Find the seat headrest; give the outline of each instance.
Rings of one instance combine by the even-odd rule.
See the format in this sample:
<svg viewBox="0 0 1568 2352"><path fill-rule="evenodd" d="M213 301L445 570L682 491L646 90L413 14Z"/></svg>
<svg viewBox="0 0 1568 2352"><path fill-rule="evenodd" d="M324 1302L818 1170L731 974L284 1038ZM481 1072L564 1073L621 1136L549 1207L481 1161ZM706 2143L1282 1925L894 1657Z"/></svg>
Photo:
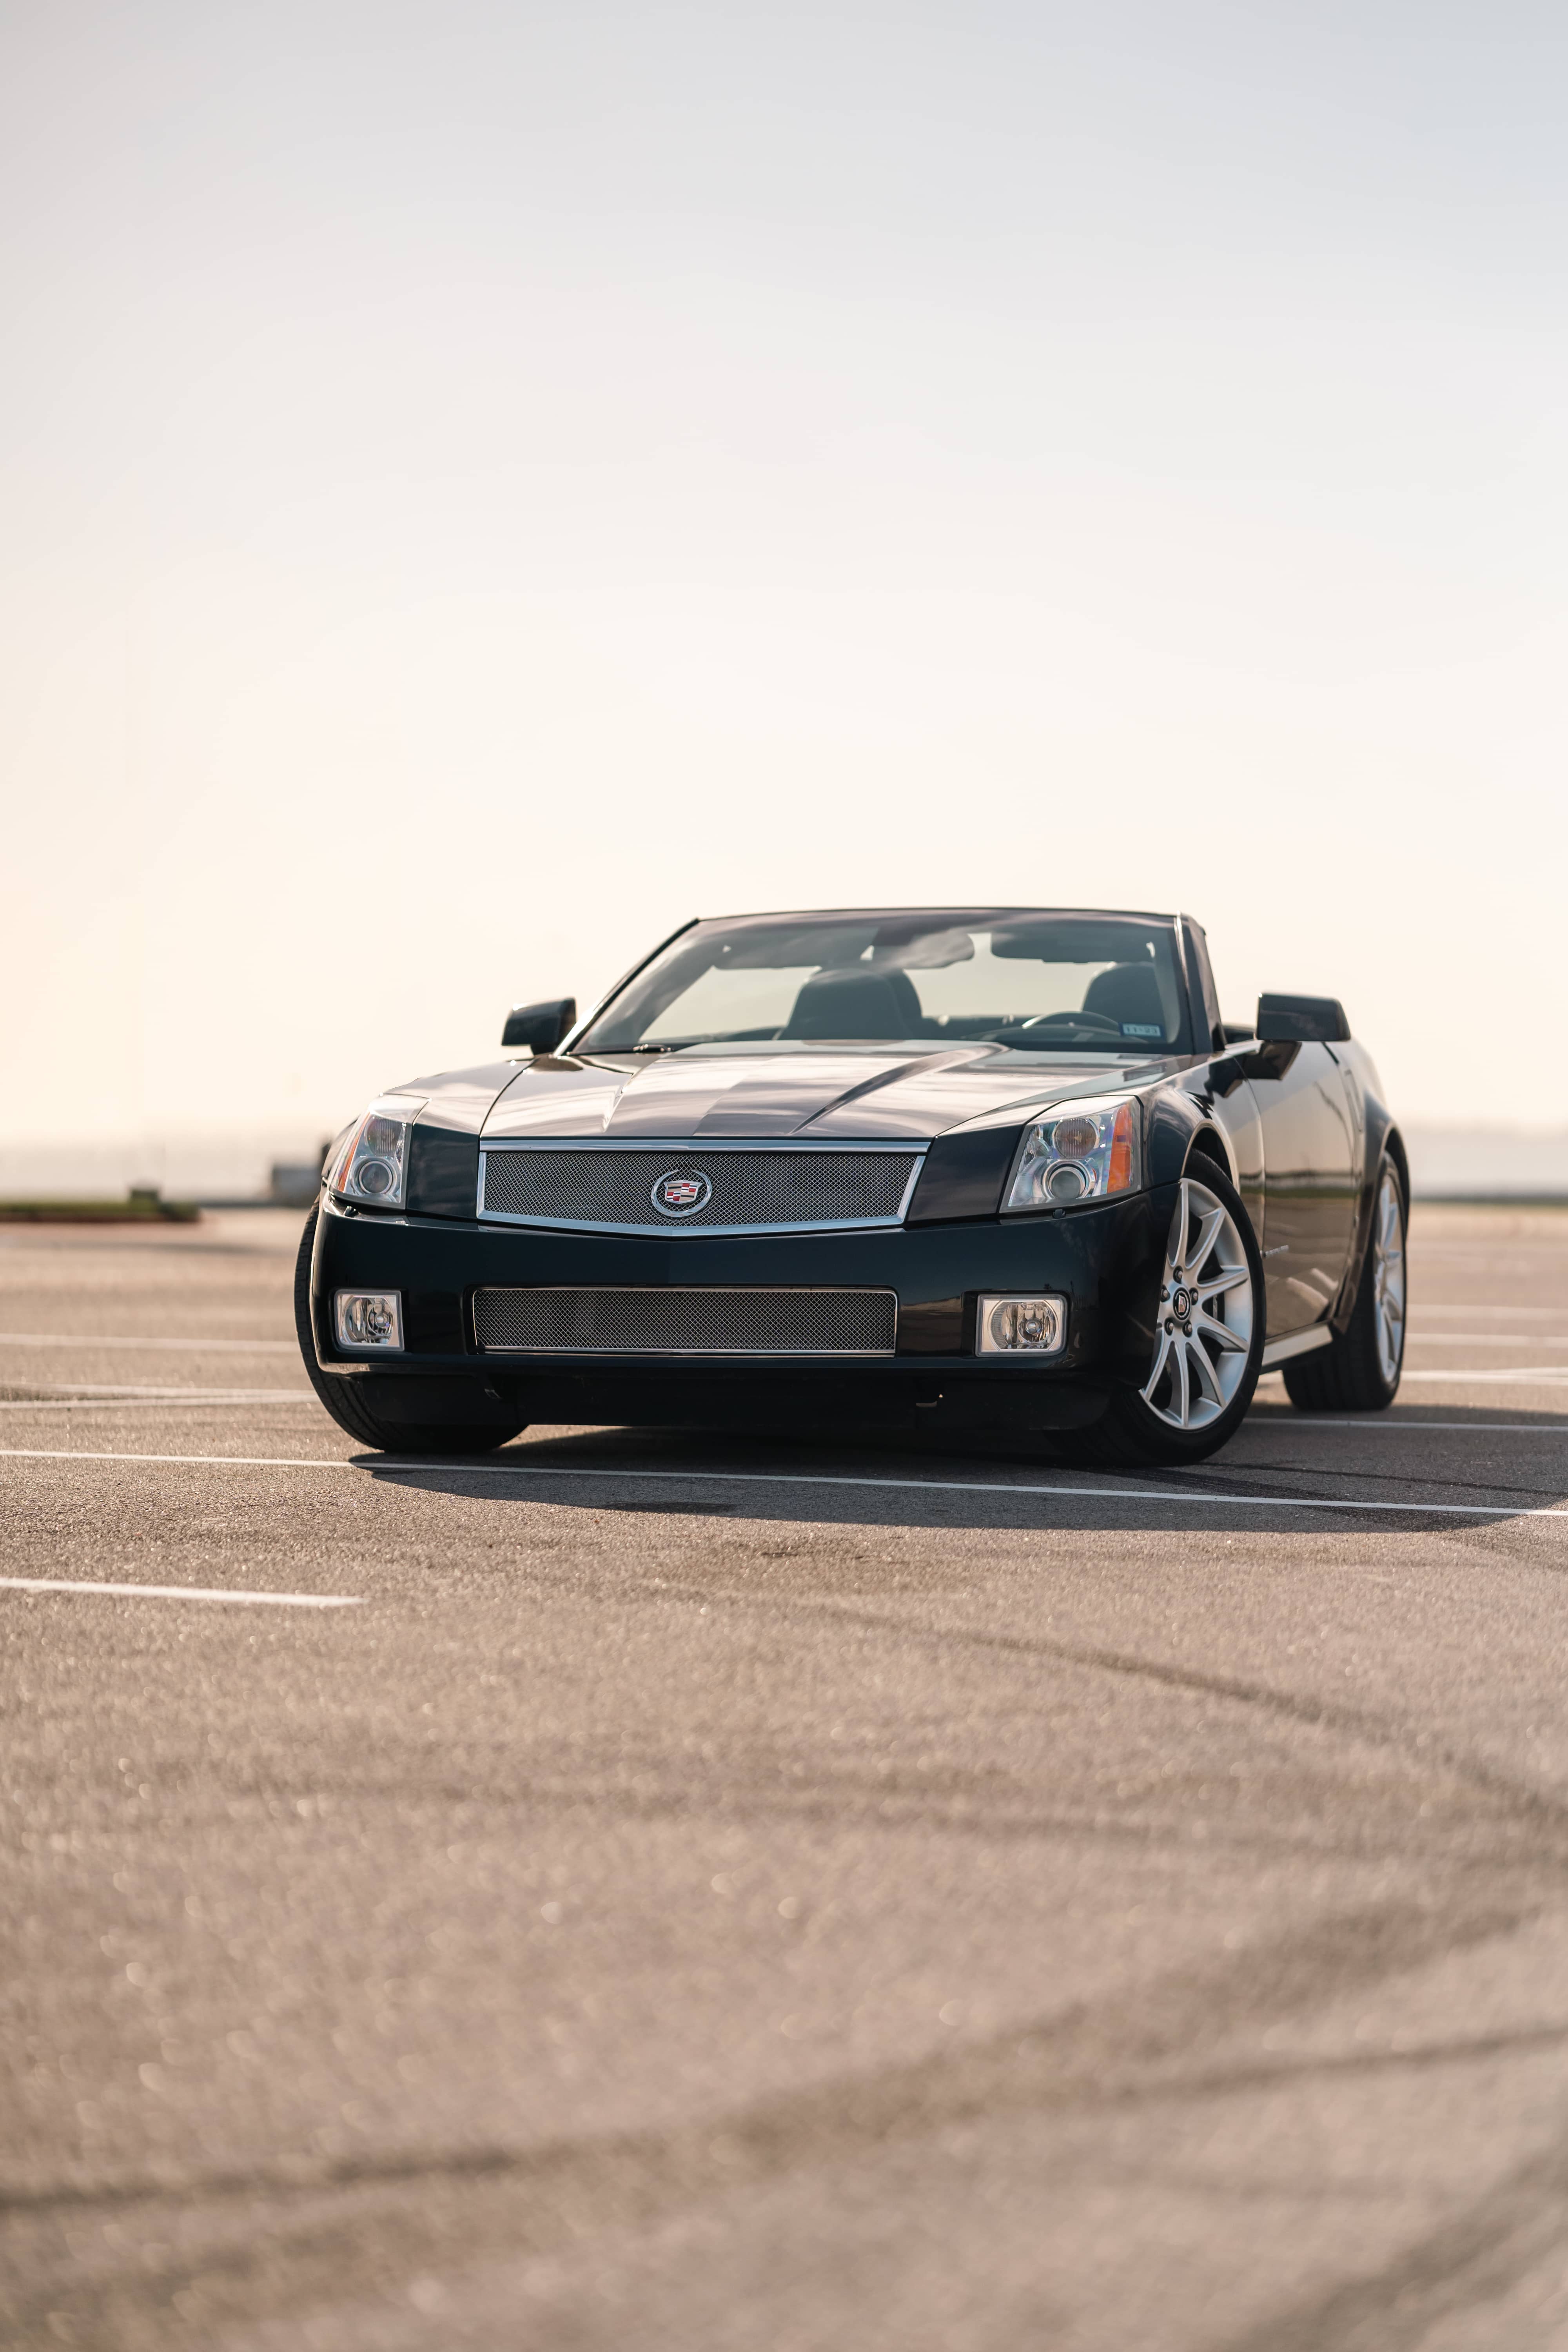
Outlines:
<svg viewBox="0 0 1568 2352"><path fill-rule="evenodd" d="M824 1038L873 1040L901 1038L912 1034L920 1021L919 1002L908 975L868 971L827 971L816 973L801 986L789 1023L781 1034L789 1039Z"/></svg>
<svg viewBox="0 0 1568 2352"><path fill-rule="evenodd" d="M1100 1013L1117 1022L1155 1027L1164 1035L1164 1014L1156 973L1148 963L1124 963L1098 974L1089 983L1083 999L1083 1011Z"/></svg>

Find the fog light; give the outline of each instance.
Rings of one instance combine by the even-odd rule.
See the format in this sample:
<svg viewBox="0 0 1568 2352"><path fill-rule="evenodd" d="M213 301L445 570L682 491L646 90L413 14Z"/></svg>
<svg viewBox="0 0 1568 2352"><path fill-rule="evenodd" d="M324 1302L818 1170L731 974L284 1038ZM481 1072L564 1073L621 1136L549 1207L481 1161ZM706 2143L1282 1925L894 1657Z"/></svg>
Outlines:
<svg viewBox="0 0 1568 2352"><path fill-rule="evenodd" d="M978 1352L1033 1353L1037 1355L1058 1352L1065 1343L1066 1301L1060 1297L985 1297L979 1299L977 1323Z"/></svg>
<svg viewBox="0 0 1568 2352"><path fill-rule="evenodd" d="M402 1349L401 1295L395 1292L372 1293L342 1290L335 1295L335 1321L338 1344L343 1349Z"/></svg>

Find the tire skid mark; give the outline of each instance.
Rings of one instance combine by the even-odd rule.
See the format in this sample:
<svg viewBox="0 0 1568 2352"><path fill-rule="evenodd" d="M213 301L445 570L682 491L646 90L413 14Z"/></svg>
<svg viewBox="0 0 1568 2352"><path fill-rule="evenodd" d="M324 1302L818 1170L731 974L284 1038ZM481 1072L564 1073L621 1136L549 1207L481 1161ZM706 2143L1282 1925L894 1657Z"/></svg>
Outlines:
<svg viewBox="0 0 1568 2352"><path fill-rule="evenodd" d="M266 2165L234 2172L16 2190L0 2203L18 2221L137 2206L160 2208L157 2247L128 2248L121 2272L87 2288L77 2272L44 2287L35 2317L64 2313L79 2344L125 2352L182 2341L169 2299L193 2279L202 2282L201 2344L218 2322L249 2316L247 2284L263 2279L274 2319L320 2295L384 2292L387 2279L501 2251L545 2251L602 2227L634 2228L710 2197L926 2140L950 2126L1163 2099L1232 2095L1327 2071L1492 2057L1514 2046L1507 2036L1411 2053L1370 2053L1293 2061L1242 2059L1194 2073L1193 2057L1282 2017L1295 2015L1517 1930L1535 1906L1489 1902L1461 1916L1414 1901L1369 1906L1284 1933L1270 1944L1176 1968L1152 1982L916 2060L764 2096L742 2110L664 2131L615 2133L519 2150L486 2147L392 2158ZM222 2206L239 2197L271 2200L268 2211L232 2215L225 2246ZM418 2198L397 2201L395 2191L416 2185Z"/></svg>
<svg viewBox="0 0 1568 2352"><path fill-rule="evenodd" d="M1568 1832L1568 1801L1519 1781L1467 1753L1366 1711L1281 1691L1273 1686L1117 1651L959 1626L922 1626L863 1607L793 1596L771 1604L946 1647L955 1643L1026 1657L1036 1657L1229 1701L1310 1728L1337 1732L1395 1752L1414 1752L1426 1769L1436 1763L1521 1813ZM757 1607L759 1593L664 1585L660 1597L674 1595L710 1606L719 1600L736 1607Z"/></svg>
<svg viewBox="0 0 1568 2352"><path fill-rule="evenodd" d="M445 2177L460 2179L541 2172L597 2148L636 2147L647 2155L666 2147L671 2135L611 2135L599 2141L548 2143L535 2150L482 2147L432 2157L411 2153L398 2158L311 2160L213 2174L8 2189L0 2185L0 2214L147 2205L197 2197L219 2199L258 2194L300 2195ZM1123 2107L1178 2099L1221 2097L1309 2081L1428 2070L1548 2051L1568 2045L1568 2023L1393 2047L1243 2062L1185 2074L1167 2074L1147 2083L1086 2086L1048 2101L1050 2105Z"/></svg>
<svg viewBox="0 0 1568 2352"><path fill-rule="evenodd" d="M1453 1476L1348 1467L1337 1463L1327 1475L1336 1481L1361 1481L1397 1486L1417 1486L1486 1495L1519 1495L1536 1499L1549 1497L1562 1502L1565 1496L1562 1478L1541 1483ZM1226 1475L1234 1482L1251 1475L1323 1480L1323 1469L1300 1464L1247 1461L1226 1465ZM1202 1486L1204 1492L1219 1491L1205 1483L1200 1474L1181 1473L1184 1482Z"/></svg>
<svg viewBox="0 0 1568 2352"><path fill-rule="evenodd" d="M1568 2133L1551 2148L1520 2167L1376 2272L1347 2282L1215 2344L1210 2352L1416 2352L1442 2319L1498 2303L1533 2269L1549 2261L1560 2271L1568 2178ZM1493 2334L1484 2340L1501 2345L1506 2339Z"/></svg>

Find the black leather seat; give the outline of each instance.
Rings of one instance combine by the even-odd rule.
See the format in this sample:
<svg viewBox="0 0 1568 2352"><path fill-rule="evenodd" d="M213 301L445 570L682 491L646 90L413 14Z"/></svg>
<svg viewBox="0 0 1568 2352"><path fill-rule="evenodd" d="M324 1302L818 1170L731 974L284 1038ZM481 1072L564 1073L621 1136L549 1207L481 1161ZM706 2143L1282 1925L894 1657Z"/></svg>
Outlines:
<svg viewBox="0 0 1568 2352"><path fill-rule="evenodd" d="M1152 966L1143 962L1117 965L1097 975L1089 985L1082 1003L1084 1012L1099 1013L1118 1023L1154 1028L1164 1036L1164 1014L1156 975Z"/></svg>
<svg viewBox="0 0 1568 2352"><path fill-rule="evenodd" d="M783 1036L789 1039L891 1040L921 1034L924 1024L916 991L905 971L868 970L819 971L803 984Z"/></svg>

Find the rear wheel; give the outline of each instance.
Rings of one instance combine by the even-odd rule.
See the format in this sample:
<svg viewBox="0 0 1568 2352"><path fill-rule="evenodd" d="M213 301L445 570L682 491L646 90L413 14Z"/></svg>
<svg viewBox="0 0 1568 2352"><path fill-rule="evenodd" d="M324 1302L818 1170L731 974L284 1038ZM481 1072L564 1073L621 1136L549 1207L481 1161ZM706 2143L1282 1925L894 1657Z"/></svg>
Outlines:
<svg viewBox="0 0 1568 2352"><path fill-rule="evenodd" d="M1166 1247L1151 1361L1141 1387L1114 1393L1103 1419L1088 1434L1089 1446L1100 1460L1174 1465L1204 1459L1227 1442L1244 1419L1256 1387L1264 1340L1262 1270L1256 1237L1246 1208L1227 1179L1206 1158L1191 1163L1180 1183Z"/></svg>
<svg viewBox="0 0 1568 2352"><path fill-rule="evenodd" d="M310 1311L310 1282L313 1244L320 1211L313 1211L306 1223L296 1264L294 1291L296 1330L307 1375L321 1402L336 1423L361 1444L392 1454L470 1454L492 1451L518 1435L525 1423L459 1423L429 1424L385 1421L369 1410L355 1391L354 1382L323 1374L317 1361Z"/></svg>
<svg viewBox="0 0 1568 2352"><path fill-rule="evenodd" d="M1368 1412L1386 1409L1394 1402L1401 1377L1406 1323L1405 1239L1407 1214L1402 1181L1393 1161L1385 1153L1380 1166L1369 1240L1349 1325L1328 1346L1289 1361L1281 1368L1290 1402L1302 1411Z"/></svg>

